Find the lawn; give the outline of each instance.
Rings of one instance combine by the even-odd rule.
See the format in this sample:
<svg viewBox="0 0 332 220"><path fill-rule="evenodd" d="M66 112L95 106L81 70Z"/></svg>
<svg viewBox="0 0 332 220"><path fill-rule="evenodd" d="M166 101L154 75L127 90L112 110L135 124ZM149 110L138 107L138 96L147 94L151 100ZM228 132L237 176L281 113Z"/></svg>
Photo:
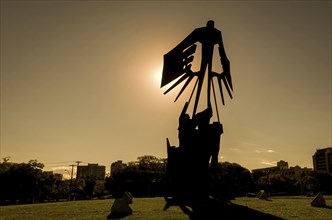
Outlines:
<svg viewBox="0 0 332 220"><path fill-rule="evenodd" d="M263 200L252 198L247 198L243 197L239 198L236 198L233 202L240 205L246 206L251 209L258 210L262 212L274 215L284 219L293 219L322 220L332 220L332 196L324 196L326 203L327 207L324 208L312 207L311 204L313 197L297 196L292 197L272 197L267 200Z"/></svg>
<svg viewBox="0 0 332 220"><path fill-rule="evenodd" d="M299 220L302 219L318 219L325 220L332 219L332 196L324 196L328 207L322 208L312 207L310 204L312 197L299 197L272 197L268 200L261 200L254 198L241 197L231 201L232 206L223 206L218 209L220 219L293 219ZM84 220L91 219L96 220L101 219L105 220L110 211L112 205L114 201L113 199L107 199L103 200L76 201L47 203L24 205L0 206L0 220L18 220L22 219L41 220L61 219L70 220ZM183 213L179 207L172 206L166 211L162 210L165 204L164 198L134 198L133 203L130 205L133 210L133 215L122 218L126 220L138 219L151 220L164 220L168 219L177 220L187 220L190 218Z"/></svg>

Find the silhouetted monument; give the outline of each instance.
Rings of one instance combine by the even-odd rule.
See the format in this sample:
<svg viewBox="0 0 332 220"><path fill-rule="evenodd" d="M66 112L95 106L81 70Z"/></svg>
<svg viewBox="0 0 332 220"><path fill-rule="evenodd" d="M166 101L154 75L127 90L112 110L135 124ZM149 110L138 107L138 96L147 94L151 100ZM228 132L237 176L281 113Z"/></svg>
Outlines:
<svg viewBox="0 0 332 220"><path fill-rule="evenodd" d="M179 118L178 136L179 140L179 147L171 146L167 138L167 145L168 163L165 178L169 187L168 195L165 197L166 201L165 210L172 205L179 205L185 213L190 211L185 206L197 207L205 204L209 197L209 187L208 182L209 178L216 170L218 163L218 158L221 134L223 133L223 127L220 121L218 110L214 81L217 81L223 105L224 103L224 98L222 85L224 85L231 99L233 89L230 70L230 63L226 55L223 44L221 32L214 27L214 21L207 21L206 27L197 28L172 50L164 55L164 62L161 86L162 87L175 80L177 81L165 91L164 95L186 80L178 95L175 100L176 101L193 79L197 78L189 99L185 104ZM202 49L201 65L199 71L195 72L191 70L191 63L193 60L197 42L201 43ZM207 78L207 100L206 109L196 114L204 79ZM220 59L223 70L221 73L213 72L212 65L213 51L216 44L218 47ZM214 102L218 121L210 123L213 113L211 102L211 90L213 93ZM194 103L192 117L187 113L188 107L196 89L196 94Z"/></svg>
<svg viewBox="0 0 332 220"><path fill-rule="evenodd" d="M206 27L197 28L172 50L168 53L164 55L164 63L161 87L163 87L177 78L181 77L163 94L167 93L186 79L187 80L175 100L175 102L195 76L198 76L192 94L198 83L198 85L194 107L193 115L195 115L205 75L206 69L208 69L208 81L207 96L208 106L211 106L210 100L211 84L215 98L215 93L213 81L213 77L217 78L217 80L223 104L224 104L224 98L222 88L222 80L230 97L232 98L231 92L233 89L230 71L230 63L226 55L223 44L221 32L214 28L214 21L211 20L207 22ZM191 70L191 63L195 57L191 55L196 51L196 42L200 42L202 47L202 55L200 69L197 73ZM223 70L220 74L213 71L212 66L213 51L215 45L218 45L219 54Z"/></svg>

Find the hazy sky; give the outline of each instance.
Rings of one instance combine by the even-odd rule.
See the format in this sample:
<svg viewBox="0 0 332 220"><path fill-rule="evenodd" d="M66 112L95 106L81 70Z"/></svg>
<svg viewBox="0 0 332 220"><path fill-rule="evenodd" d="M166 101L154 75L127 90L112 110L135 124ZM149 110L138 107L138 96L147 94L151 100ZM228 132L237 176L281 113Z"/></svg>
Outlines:
<svg viewBox="0 0 332 220"><path fill-rule="evenodd" d="M190 89L174 103L178 88L163 96L163 92L168 88L159 89L164 54L172 49L197 27L205 26L208 19L215 20L215 27L222 31L226 53L230 61L235 98L226 97L226 103L220 110L224 131L221 140L220 161L235 162L249 169L273 166L280 160L288 161L290 166L312 167L312 156L318 148L331 147L331 1L29 1L10 1L2 0L1 7L1 159L10 155L12 162L24 162L35 159L45 164L47 171L62 166L66 167L78 160L87 163L98 163L107 167L116 160L127 162L136 160L138 156L149 155L166 158L166 138L170 139L172 145L178 145L177 131L179 115L190 94ZM194 62L199 62L200 57L196 56Z"/></svg>

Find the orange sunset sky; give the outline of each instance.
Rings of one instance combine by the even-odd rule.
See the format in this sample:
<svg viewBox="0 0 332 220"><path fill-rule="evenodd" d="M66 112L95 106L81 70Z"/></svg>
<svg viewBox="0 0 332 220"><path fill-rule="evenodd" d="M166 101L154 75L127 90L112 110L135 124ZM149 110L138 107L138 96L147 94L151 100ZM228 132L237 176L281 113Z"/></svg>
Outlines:
<svg viewBox="0 0 332 220"><path fill-rule="evenodd" d="M81 164L98 163L107 167L116 160L127 162L136 160L138 156L149 155L166 158L166 138L170 139L171 145L178 145L177 131L179 115L185 102L190 97L190 88L174 103L179 87L164 95L166 88L160 88L163 57L197 27L205 26L207 20L214 20L216 28L222 31L225 49L230 62L234 90L233 99L226 96L225 106L221 106L219 111L224 130L221 140L220 161L235 162L249 169L273 166L280 160L286 160L290 166L312 167L312 156L318 148L331 147L331 1L28 1L2 1L1 2L1 139L0 158L9 157L12 162L27 162L33 158L45 164L45 170L70 169L69 165L81 160ZM200 56L195 56L194 64L200 61ZM213 62L218 70L218 62Z"/></svg>

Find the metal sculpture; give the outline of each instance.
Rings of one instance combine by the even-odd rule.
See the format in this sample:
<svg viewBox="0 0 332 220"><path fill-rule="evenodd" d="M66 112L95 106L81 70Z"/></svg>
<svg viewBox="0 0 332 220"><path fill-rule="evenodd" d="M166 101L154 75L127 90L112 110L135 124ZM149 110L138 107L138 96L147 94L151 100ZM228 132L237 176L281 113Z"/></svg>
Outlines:
<svg viewBox="0 0 332 220"><path fill-rule="evenodd" d="M164 63L161 84L161 88L174 81L174 83L163 93L166 94L173 89L178 86L181 82L185 82L175 100L176 101L194 78L197 78L189 99L185 104L179 118L179 126L178 131L179 143L179 147L171 146L167 138L167 148L168 160L165 178L166 179L169 190L165 196L166 203L164 210L173 205L179 205L185 213L191 212L185 206L195 207L209 197L209 190L208 183L209 175L217 169L220 140L223 129L219 116L214 81L215 78L218 83L222 103L224 106L223 84L231 99L233 90L232 80L230 70L230 63L226 55L223 43L221 32L214 27L214 21L210 20L205 27L197 28L173 49L164 55ZM207 107L203 112L196 113L203 85L204 78L207 78ZM201 43L202 49L201 65L199 71L195 72L191 69L197 42ZM217 45L223 71L219 74L212 69L213 52L215 45ZM212 90L218 122L209 123L213 113L211 105L211 91ZM188 106L196 89L196 93L192 116L187 114Z"/></svg>
<svg viewBox="0 0 332 220"><path fill-rule="evenodd" d="M211 107L211 103L210 99L211 93L211 86L215 97L215 92L213 78L217 78L220 93L223 105L224 105L224 97L222 87L222 81L231 99L233 90L232 81L230 70L230 63L226 55L223 44L221 32L214 27L214 21L211 20L207 22L206 27L197 28L190 34L179 44L173 49L171 51L164 55L164 62L161 87L163 87L178 78L180 78L163 94L166 94L185 80L186 81L175 100L176 101L194 77L198 76L192 93L192 95L198 83L194 107L193 115L195 115L197 108L203 83L205 77L206 69L208 70L208 75L207 102L208 107ZM193 53L195 53L197 47L196 42L200 42L202 46L202 55L200 69L197 73L191 70L191 63L194 58ZM222 73L217 73L212 70L212 65L213 51L215 45L218 45L219 53L223 71Z"/></svg>

